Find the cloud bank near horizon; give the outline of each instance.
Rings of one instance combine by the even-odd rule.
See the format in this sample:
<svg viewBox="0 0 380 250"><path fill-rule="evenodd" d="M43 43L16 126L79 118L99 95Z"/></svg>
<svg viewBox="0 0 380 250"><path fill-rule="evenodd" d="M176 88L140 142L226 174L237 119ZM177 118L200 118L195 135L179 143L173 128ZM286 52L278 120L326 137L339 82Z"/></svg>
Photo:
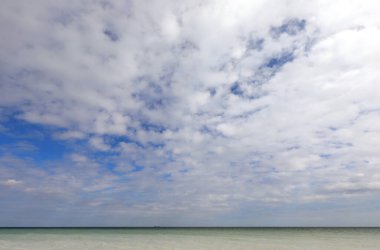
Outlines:
<svg viewBox="0 0 380 250"><path fill-rule="evenodd" d="M308 3L297 1L100 1L95 0L55 2L40 0L32 3L21 1L4 1L0 13L1 38L0 45L0 197L2 201L0 223L6 225L191 225L372 225L379 219L380 169L379 146L380 142L380 73L380 20L377 1L315 1Z"/></svg>

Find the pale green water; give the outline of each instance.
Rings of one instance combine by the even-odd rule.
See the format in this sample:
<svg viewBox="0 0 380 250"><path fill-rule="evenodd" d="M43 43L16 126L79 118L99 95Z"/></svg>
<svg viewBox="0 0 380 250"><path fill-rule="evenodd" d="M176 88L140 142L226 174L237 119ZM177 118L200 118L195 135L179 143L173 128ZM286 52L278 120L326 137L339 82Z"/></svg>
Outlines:
<svg viewBox="0 0 380 250"><path fill-rule="evenodd" d="M184 229L174 228L170 229L161 228L157 229L0 229L0 250L43 249L79 249L83 250L90 249L211 249L263 249L267 250L300 249L321 249L325 250L332 249L380 249L380 229L372 228L317 228L313 229L297 228L222 228L202 229L196 228Z"/></svg>

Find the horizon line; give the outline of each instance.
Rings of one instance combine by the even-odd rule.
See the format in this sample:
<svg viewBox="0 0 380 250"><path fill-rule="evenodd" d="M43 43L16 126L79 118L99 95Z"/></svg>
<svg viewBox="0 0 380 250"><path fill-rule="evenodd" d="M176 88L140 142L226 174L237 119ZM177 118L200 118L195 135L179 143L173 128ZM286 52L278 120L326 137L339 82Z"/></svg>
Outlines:
<svg viewBox="0 0 380 250"><path fill-rule="evenodd" d="M349 228L355 229L356 228L371 228L375 229L376 228L380 229L380 226L0 226L0 229L230 229L267 229L292 229L290 228L298 229L302 228L303 229L320 229Z"/></svg>

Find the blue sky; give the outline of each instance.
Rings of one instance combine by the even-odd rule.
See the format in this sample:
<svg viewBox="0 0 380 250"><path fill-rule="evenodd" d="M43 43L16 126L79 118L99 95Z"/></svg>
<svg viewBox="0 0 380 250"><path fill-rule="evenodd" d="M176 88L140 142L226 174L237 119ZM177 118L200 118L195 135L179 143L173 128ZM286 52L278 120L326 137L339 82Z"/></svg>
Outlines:
<svg viewBox="0 0 380 250"><path fill-rule="evenodd" d="M5 0L0 11L0 139L0 226L328 226L380 226L380 162L378 146L380 142L380 73L380 20L377 1L238 1L131 1L127 0L109 1L91 0L54 2L42 0L32 2Z"/></svg>

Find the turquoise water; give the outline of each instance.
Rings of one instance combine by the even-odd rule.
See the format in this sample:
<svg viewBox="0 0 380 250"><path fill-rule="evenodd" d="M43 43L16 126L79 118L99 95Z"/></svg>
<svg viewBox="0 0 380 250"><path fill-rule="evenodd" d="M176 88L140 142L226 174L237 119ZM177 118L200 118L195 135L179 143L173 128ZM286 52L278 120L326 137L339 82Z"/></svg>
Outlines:
<svg viewBox="0 0 380 250"><path fill-rule="evenodd" d="M125 249L263 249L267 250L274 249L280 250L285 249L380 249L380 228L374 228L179 228L111 229L55 229L0 229L0 249L14 250L29 249Z"/></svg>

